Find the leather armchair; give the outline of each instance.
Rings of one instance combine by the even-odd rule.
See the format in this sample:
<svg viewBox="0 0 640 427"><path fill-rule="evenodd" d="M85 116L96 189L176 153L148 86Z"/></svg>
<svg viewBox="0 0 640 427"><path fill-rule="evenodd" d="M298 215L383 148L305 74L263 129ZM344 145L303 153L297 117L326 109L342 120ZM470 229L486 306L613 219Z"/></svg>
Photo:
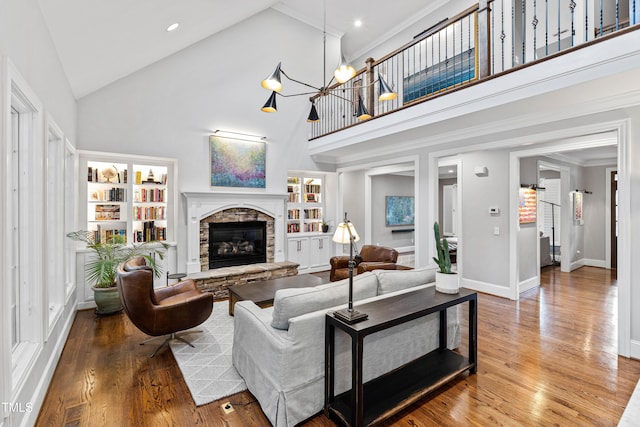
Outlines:
<svg viewBox="0 0 640 427"><path fill-rule="evenodd" d="M398 257L398 253L395 249L381 246L369 245L363 245L358 256L354 257L355 264L354 271L354 275L368 271L378 269L396 270L398 267L396 263ZM348 264L349 256L335 256L330 259L331 270L330 271L330 281L336 281L349 277Z"/></svg>
<svg viewBox="0 0 640 427"><path fill-rule="evenodd" d="M146 265L143 257L137 257L119 266L117 272L117 284L120 296L125 312L136 327L146 334L156 337L141 343L142 345L158 337L167 336L165 341L151 354L151 358L172 339L178 339L193 347L194 346L176 333L199 325L209 318L213 309L213 295L199 290L192 279L187 279L165 288L153 289L153 272L150 267Z"/></svg>

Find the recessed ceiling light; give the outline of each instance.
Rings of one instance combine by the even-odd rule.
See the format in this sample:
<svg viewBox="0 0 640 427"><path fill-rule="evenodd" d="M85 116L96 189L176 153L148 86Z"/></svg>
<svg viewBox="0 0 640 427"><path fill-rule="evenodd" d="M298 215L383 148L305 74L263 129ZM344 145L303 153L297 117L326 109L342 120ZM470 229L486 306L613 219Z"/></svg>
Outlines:
<svg viewBox="0 0 640 427"><path fill-rule="evenodd" d="M354 22L354 26L357 27L361 27L362 25L362 21L360 19L356 19Z"/></svg>
<svg viewBox="0 0 640 427"><path fill-rule="evenodd" d="M166 28L166 31L169 32L173 31L179 27L179 23L174 23L170 25Z"/></svg>

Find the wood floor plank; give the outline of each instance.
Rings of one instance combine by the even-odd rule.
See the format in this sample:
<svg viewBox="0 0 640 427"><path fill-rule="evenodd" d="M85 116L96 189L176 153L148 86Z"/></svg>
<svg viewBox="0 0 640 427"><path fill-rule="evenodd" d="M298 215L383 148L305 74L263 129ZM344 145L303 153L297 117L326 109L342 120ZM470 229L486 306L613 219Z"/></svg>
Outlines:
<svg viewBox="0 0 640 427"><path fill-rule="evenodd" d="M456 381L440 389L391 418L385 425L418 426L549 426L616 425L640 376L640 361L617 356L617 288L614 274L609 270L585 267L568 274L552 267L543 269L541 287L525 292L518 302L482 294L478 301L478 371L476 375L464 374ZM268 421L250 392L244 392L196 408L171 352L164 350L152 359L148 357L154 345L139 345L147 336L136 329L124 314L98 318L90 311L80 311L77 315L37 421L37 426L269 426ZM309 427L335 426L333 422L318 414L302 424ZM465 353L466 322L462 321L463 344L458 351ZM225 415L221 405L229 401L235 410Z"/></svg>

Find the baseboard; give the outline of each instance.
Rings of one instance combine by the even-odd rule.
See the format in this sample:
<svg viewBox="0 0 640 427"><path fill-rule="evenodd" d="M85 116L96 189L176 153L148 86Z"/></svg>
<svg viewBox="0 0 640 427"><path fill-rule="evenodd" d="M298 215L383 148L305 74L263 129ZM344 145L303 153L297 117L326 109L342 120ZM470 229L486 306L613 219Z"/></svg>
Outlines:
<svg viewBox="0 0 640 427"><path fill-rule="evenodd" d="M630 357L634 359L640 360L640 341L636 340L631 340L630 343Z"/></svg>
<svg viewBox="0 0 640 427"><path fill-rule="evenodd" d="M571 262L569 271L573 271L584 266L585 265L584 260L585 259L581 259Z"/></svg>
<svg viewBox="0 0 640 427"><path fill-rule="evenodd" d="M588 266L602 268L606 268L606 264L605 260L588 259L584 258L586 259L583 259L585 267L586 266Z"/></svg>
<svg viewBox="0 0 640 427"><path fill-rule="evenodd" d="M22 421L21 425L35 425L39 413L42 406L51 381L65 345L75 318L77 308L77 304L70 309L67 318L60 334L59 335L54 348L53 348L41 377L34 391L32 402L33 404L33 409Z"/></svg>
<svg viewBox="0 0 640 427"><path fill-rule="evenodd" d="M78 303L76 306L76 310L83 310L96 308L96 306L95 302L91 301L86 301L84 302Z"/></svg>
<svg viewBox="0 0 640 427"><path fill-rule="evenodd" d="M490 283L473 280L464 278L460 278L460 283L461 287L497 296L510 299L513 299L509 288L502 286L497 285Z"/></svg>
<svg viewBox="0 0 640 427"><path fill-rule="evenodd" d="M535 276L531 278L520 282L518 286L519 286L519 293L521 293L531 289L539 286L540 285L539 276Z"/></svg>

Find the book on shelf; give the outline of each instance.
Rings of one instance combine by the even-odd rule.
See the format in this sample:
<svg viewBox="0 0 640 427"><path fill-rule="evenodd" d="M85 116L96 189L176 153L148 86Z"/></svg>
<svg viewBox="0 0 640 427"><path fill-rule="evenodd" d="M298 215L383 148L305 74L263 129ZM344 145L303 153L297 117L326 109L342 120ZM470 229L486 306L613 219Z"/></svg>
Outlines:
<svg viewBox="0 0 640 427"><path fill-rule="evenodd" d="M320 193L321 191L321 186L317 184L305 184L304 189L305 192L308 193Z"/></svg>
<svg viewBox="0 0 640 427"><path fill-rule="evenodd" d="M134 201L140 203L145 203L149 202L158 203L162 203L166 201L166 189L162 188L153 188L149 189L141 188L136 188L134 191Z"/></svg>
<svg viewBox="0 0 640 427"><path fill-rule="evenodd" d="M107 229L100 225L97 225L97 229L93 231L93 238L96 243L110 243L115 236L121 236L118 242L121 243L126 243L126 229Z"/></svg>
<svg viewBox="0 0 640 427"><path fill-rule="evenodd" d="M163 241L167 239L166 227L161 227L155 225L154 221L144 221L142 230L135 231L134 236L134 241L138 243L143 242L149 242L157 240L159 241Z"/></svg>
<svg viewBox="0 0 640 427"><path fill-rule="evenodd" d="M92 191L90 195L90 201L101 201L122 202L126 201L126 188L115 188L100 190Z"/></svg>
<svg viewBox="0 0 640 427"><path fill-rule="evenodd" d="M163 206L154 206L152 207L148 206L144 207L138 206L133 206L133 221L160 220L166 220L166 208Z"/></svg>
<svg viewBox="0 0 640 427"><path fill-rule="evenodd" d="M287 225L287 232L290 233L296 233L300 232L300 224L298 223L291 223Z"/></svg>

